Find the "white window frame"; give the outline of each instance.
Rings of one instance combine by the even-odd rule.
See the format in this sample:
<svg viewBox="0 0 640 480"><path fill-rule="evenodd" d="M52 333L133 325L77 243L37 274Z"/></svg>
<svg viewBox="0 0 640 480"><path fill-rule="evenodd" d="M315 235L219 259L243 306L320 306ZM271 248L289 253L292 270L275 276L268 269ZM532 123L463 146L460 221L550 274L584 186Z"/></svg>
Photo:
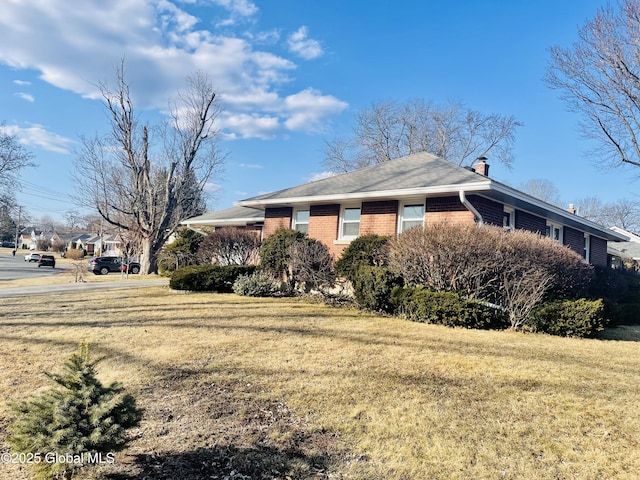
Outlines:
<svg viewBox="0 0 640 480"><path fill-rule="evenodd" d="M359 236L361 220L362 210L361 205L345 205L341 207L340 216L339 240L353 240ZM358 235L344 235L344 229L345 223L357 223L354 221L349 221L345 220L345 211L351 209L355 209L359 210L360 214L357 222L358 224Z"/></svg>
<svg viewBox="0 0 640 480"><path fill-rule="evenodd" d="M584 247L583 256L587 263L590 263L590 245L591 247L590 235L586 233L584 233Z"/></svg>
<svg viewBox="0 0 640 480"><path fill-rule="evenodd" d="M294 230L298 230L299 232L298 226L301 225L306 225L307 229L306 228L306 232L301 232L308 234L309 223L310 219L310 207L300 207L302 208L298 208L293 211L292 220L292 229ZM298 222L297 219L297 213L305 211L309 213L309 219L305 222Z"/></svg>
<svg viewBox="0 0 640 480"><path fill-rule="evenodd" d="M563 225L552 222L547 221L546 226L549 231L546 236L562 244L563 244L563 232L564 228ZM554 232L558 229L558 238L555 238Z"/></svg>
<svg viewBox="0 0 640 480"><path fill-rule="evenodd" d="M507 206L503 206L503 226L506 230L510 230L510 231L515 229L515 209L512 207ZM508 218L509 222L509 224L504 226L504 222L505 218Z"/></svg>
<svg viewBox="0 0 640 480"><path fill-rule="evenodd" d="M416 221L416 218L404 218L404 208L408 206L422 206L423 212L421 219L423 229L424 227L424 218L426 210L426 205L424 201L418 201L408 201L401 203L399 209L398 218L397 233L401 233L404 231L403 226L404 221Z"/></svg>

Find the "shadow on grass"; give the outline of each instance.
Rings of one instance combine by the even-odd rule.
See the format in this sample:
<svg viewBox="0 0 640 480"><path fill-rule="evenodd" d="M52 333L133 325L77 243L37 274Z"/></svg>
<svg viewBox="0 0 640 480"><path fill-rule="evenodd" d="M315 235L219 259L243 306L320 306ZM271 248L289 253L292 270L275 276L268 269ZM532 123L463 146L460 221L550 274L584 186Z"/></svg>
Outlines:
<svg viewBox="0 0 640 480"><path fill-rule="evenodd" d="M250 479L303 479L312 478L316 479L329 478L328 469L332 462L330 457L321 455L309 456L298 450L283 450L268 446L241 448L230 445L198 449L181 453L171 453L155 455L136 455L134 463L135 473L114 473L104 477L111 480L181 479L186 480L211 479L227 479L231 480ZM330 478L341 478L334 475Z"/></svg>

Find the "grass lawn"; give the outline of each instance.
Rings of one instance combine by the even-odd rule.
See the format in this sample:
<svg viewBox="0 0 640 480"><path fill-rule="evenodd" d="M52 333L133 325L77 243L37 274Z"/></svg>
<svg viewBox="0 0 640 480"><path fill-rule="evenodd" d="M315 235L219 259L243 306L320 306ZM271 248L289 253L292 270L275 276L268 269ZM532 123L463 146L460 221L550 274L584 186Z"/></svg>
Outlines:
<svg viewBox="0 0 640 480"><path fill-rule="evenodd" d="M6 451L6 427L11 418L6 401L21 399L48 383L42 371L56 371L82 340L90 343L94 355L104 357L97 369L102 382L121 381L146 412L130 449L117 455L115 465L100 467L94 477L125 480L225 478L232 479L311 478L360 479L638 479L640 470L640 349L638 329L629 328L606 332L610 340L579 340L528 334L450 329L286 299L251 299L233 295L177 293L163 286L115 292L8 298L0 309L0 451ZM0 465L0 479L29 478L29 469L14 465Z"/></svg>

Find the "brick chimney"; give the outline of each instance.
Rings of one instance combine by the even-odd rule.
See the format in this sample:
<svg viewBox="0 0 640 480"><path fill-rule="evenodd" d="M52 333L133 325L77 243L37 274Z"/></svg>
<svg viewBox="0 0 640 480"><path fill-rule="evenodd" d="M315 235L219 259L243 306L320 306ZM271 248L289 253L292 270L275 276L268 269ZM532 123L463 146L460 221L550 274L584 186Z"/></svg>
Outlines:
<svg viewBox="0 0 640 480"><path fill-rule="evenodd" d="M478 162L474 166L474 170L475 172L488 177L489 171L489 164L486 162L487 158L483 156L478 158Z"/></svg>

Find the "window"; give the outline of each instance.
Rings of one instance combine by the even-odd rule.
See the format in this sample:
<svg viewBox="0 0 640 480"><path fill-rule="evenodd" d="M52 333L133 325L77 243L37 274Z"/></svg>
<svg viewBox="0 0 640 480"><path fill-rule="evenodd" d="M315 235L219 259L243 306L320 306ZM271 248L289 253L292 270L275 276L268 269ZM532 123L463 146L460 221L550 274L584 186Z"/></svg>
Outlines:
<svg viewBox="0 0 640 480"><path fill-rule="evenodd" d="M561 243L563 242L562 234L563 230L561 225L554 224L547 221L546 232L546 236Z"/></svg>
<svg viewBox="0 0 640 480"><path fill-rule="evenodd" d="M590 262L590 235L589 235L585 233L584 236L584 246L583 255L584 259L588 262Z"/></svg>
<svg viewBox="0 0 640 480"><path fill-rule="evenodd" d="M515 211L513 208L505 206L503 210L503 227L508 230L513 230L515 227Z"/></svg>
<svg viewBox="0 0 640 480"><path fill-rule="evenodd" d="M293 229L306 234L308 233L309 222L310 212L309 210L297 210L294 214Z"/></svg>
<svg viewBox="0 0 640 480"><path fill-rule="evenodd" d="M401 218L399 227L399 231L403 232L415 227L422 227L424 222L424 215L425 209L424 204L408 204L402 206L401 214Z"/></svg>
<svg viewBox="0 0 640 480"><path fill-rule="evenodd" d="M344 208L342 213L341 226L341 238L345 238L349 239L357 237L359 235L360 225L360 216L361 210L358 206L354 208Z"/></svg>

